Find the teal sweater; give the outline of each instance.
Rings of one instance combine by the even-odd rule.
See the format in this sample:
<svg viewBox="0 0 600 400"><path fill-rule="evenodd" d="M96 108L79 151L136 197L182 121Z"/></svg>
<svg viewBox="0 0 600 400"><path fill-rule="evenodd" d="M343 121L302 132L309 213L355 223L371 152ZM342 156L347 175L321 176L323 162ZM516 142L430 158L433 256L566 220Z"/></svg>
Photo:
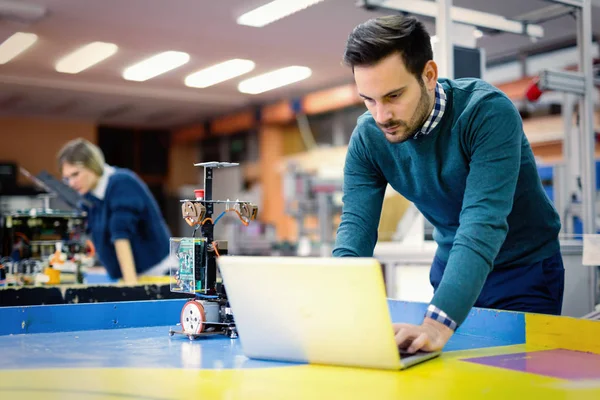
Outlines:
<svg viewBox="0 0 600 400"><path fill-rule="evenodd" d="M427 135L398 144L389 143L368 112L360 116L350 140L344 170L343 210L332 256L372 257L374 250L384 194L387 184L414 204L434 227L434 239L438 245L437 256L447 264L442 280L431 303L444 311L459 325L463 322L479 296L487 276L493 268L517 267L547 258L559 250L558 233L560 229L559 216L542 187L531 148L523 130L521 117L510 100L495 87L478 79L439 80L448 98L442 121Z"/></svg>

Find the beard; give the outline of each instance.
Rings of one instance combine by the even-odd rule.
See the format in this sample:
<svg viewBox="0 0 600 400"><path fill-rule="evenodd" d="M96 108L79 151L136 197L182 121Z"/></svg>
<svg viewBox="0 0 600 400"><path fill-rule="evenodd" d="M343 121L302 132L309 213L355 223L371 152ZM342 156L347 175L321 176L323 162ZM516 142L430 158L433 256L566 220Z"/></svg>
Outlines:
<svg viewBox="0 0 600 400"><path fill-rule="evenodd" d="M392 120L383 124L376 123L382 130L389 143L402 143L413 137L427 120L430 112L432 102L423 83L420 83L421 91L421 95L415 111L409 122L398 120ZM393 132L386 132L390 128L394 128Z"/></svg>

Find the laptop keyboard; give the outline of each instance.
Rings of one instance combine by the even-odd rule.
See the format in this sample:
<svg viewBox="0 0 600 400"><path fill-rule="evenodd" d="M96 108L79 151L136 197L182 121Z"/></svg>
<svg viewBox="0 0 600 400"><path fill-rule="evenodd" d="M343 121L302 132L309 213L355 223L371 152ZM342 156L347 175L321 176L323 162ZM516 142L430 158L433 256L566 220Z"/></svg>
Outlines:
<svg viewBox="0 0 600 400"><path fill-rule="evenodd" d="M429 352L422 351L420 350L414 353L410 353L405 349L399 349L399 354L401 358L406 358L408 357L426 354Z"/></svg>

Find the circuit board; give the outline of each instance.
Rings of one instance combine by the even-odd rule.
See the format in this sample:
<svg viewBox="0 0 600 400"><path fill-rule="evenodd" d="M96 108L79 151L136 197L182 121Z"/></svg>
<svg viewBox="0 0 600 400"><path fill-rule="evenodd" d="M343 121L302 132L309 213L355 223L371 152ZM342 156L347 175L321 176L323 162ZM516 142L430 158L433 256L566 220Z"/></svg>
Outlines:
<svg viewBox="0 0 600 400"><path fill-rule="evenodd" d="M170 249L171 255L177 260L178 268L172 271L171 290L173 292L188 293L192 294L201 293L207 290L206 283L206 269L205 256L206 238L196 238L187 237L183 238L170 238Z"/></svg>

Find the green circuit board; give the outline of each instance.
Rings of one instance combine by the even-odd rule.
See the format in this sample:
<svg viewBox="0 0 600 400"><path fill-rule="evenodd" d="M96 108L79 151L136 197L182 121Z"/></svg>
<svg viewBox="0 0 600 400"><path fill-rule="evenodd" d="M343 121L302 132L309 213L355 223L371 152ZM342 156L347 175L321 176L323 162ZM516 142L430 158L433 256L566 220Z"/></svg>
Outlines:
<svg viewBox="0 0 600 400"><path fill-rule="evenodd" d="M170 288L172 292L187 293L193 294L201 292L205 290L206 270L204 259L206 240L203 238L170 238L170 244L171 254L177 261L178 268L174 269L171 274L172 279Z"/></svg>

